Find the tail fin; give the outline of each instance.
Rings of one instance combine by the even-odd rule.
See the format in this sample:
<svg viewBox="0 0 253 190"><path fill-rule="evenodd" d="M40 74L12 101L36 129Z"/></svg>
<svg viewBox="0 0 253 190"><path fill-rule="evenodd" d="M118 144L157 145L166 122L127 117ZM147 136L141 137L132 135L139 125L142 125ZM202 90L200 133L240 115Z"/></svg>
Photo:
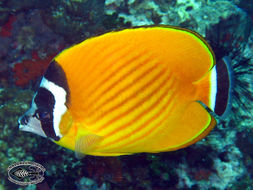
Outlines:
<svg viewBox="0 0 253 190"><path fill-rule="evenodd" d="M231 101L232 77L232 70L230 64L230 60L228 57L224 57L224 58L217 62L217 63L212 69L201 81L197 82L198 88L198 93L199 101L203 103L209 108L216 114L219 116L223 117L227 115L230 109L231 105Z"/></svg>

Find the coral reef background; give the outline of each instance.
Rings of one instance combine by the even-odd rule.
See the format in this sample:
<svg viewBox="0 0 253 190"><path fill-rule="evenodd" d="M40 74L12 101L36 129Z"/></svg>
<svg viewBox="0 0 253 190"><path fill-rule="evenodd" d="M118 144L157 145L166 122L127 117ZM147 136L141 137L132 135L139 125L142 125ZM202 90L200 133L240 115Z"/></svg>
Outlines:
<svg viewBox="0 0 253 190"><path fill-rule="evenodd" d="M109 190L113 189L152 190L183 190L187 189L200 190L235 190L239 189L250 190L253 186L253 62L253 5L251 0L51 0L22 0L1 0L0 5L0 189L53 190L62 189L81 190L92 189ZM87 156L81 160L77 160L72 152L58 146L44 138L34 135L18 131L17 120L27 109L34 93L51 59L64 48L93 36L117 29L143 25L157 25L159 24L174 25L194 30L204 36L213 48L218 61L225 57L231 59L232 68L234 76L231 112L225 119L220 119L216 128L203 140L189 147L179 151L155 154L141 154L109 158ZM7 167L15 162L28 160L38 162L46 168L44 183L22 187L11 183L7 178Z"/></svg>

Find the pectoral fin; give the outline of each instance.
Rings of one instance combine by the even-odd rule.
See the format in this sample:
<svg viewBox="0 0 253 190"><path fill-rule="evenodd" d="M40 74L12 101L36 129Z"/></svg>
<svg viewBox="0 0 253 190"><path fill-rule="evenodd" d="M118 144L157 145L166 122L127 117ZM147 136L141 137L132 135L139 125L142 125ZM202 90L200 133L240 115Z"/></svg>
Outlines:
<svg viewBox="0 0 253 190"><path fill-rule="evenodd" d="M96 146L100 141L101 143L102 137L99 136L95 134L86 134L88 135L83 135L78 138L75 144L75 154L76 158L80 159L84 157L84 155L92 151Z"/></svg>

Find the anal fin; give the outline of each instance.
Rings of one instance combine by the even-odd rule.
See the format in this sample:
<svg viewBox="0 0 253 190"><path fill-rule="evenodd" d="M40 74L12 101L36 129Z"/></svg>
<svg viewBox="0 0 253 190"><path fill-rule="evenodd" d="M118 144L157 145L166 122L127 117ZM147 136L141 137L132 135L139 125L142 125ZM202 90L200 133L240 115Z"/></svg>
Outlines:
<svg viewBox="0 0 253 190"><path fill-rule="evenodd" d="M153 152L167 151L171 151L183 148L193 144L205 137L213 128L216 124L216 121L212 115L198 102L189 102L189 103L184 110L182 114L174 121L169 123L171 124L165 128L160 133L160 139L158 143L160 147L154 147Z"/></svg>

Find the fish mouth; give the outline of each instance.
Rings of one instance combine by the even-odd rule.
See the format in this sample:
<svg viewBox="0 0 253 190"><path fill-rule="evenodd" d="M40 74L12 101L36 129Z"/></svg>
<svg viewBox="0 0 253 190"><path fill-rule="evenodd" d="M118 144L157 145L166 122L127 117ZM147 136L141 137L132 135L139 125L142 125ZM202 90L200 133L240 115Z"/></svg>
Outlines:
<svg viewBox="0 0 253 190"><path fill-rule="evenodd" d="M35 132L32 127L31 127L27 125L23 125L19 124L19 130L23 131L30 132L34 133Z"/></svg>
<svg viewBox="0 0 253 190"><path fill-rule="evenodd" d="M27 125L22 124L22 122L21 122L23 118L23 116L21 117L19 117L18 122L18 126L19 130L23 131L27 131L28 129ZM28 132L29 132L29 131L28 130Z"/></svg>

